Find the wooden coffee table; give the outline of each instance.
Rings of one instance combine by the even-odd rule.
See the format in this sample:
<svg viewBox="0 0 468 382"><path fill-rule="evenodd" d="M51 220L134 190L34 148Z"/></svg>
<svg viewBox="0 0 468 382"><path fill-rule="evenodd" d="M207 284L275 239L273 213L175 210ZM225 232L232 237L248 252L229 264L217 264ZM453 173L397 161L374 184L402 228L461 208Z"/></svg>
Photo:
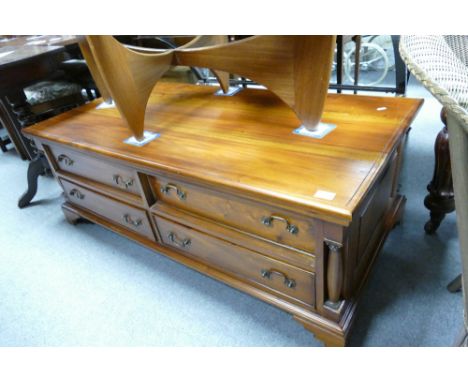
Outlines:
<svg viewBox="0 0 468 382"><path fill-rule="evenodd" d="M247 89L232 97L216 97L213 87L165 83L159 83L154 89L147 108L145 129L161 134L159 138L142 147L131 146L123 142L130 134L116 109L97 109L98 100L23 130L45 153L66 197L63 210L68 221L73 224L84 218L100 224L153 250L286 311L328 345L345 345L356 310L358 298L374 261L388 234L401 217L405 199L397 190L406 133L423 100L413 99L328 94L322 121L338 126L322 140L292 134L299 122L293 111L267 90Z"/></svg>

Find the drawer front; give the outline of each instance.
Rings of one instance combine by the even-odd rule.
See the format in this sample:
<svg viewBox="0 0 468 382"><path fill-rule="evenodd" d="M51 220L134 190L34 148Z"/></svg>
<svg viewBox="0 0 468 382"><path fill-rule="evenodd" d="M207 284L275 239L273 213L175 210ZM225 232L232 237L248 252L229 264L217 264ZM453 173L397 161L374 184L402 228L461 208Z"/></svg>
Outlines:
<svg viewBox="0 0 468 382"><path fill-rule="evenodd" d="M54 157L56 163L60 170L99 182L136 195L141 195L140 189L137 180L137 173L132 169L110 163L104 160L98 159L79 152L58 146L51 146L50 149Z"/></svg>
<svg viewBox="0 0 468 382"><path fill-rule="evenodd" d="M267 288L279 294L304 303L309 307L314 308L315 300L315 275L311 273L259 254L239 246L197 231L193 229L154 215L162 240L164 244L182 251L188 255L216 268Z"/></svg>
<svg viewBox="0 0 468 382"><path fill-rule="evenodd" d="M312 220L287 211L229 195L197 186L163 177L151 178L152 187L157 195L158 201L154 208L158 209L158 203L164 203L214 220L219 222L273 241L306 251L313 254L315 249L315 227Z"/></svg>
<svg viewBox="0 0 468 382"><path fill-rule="evenodd" d="M86 188L62 179L59 179L64 189L67 198L71 203L86 209L100 216L105 218L149 239L155 241L154 235L145 211L125 204L92 191Z"/></svg>

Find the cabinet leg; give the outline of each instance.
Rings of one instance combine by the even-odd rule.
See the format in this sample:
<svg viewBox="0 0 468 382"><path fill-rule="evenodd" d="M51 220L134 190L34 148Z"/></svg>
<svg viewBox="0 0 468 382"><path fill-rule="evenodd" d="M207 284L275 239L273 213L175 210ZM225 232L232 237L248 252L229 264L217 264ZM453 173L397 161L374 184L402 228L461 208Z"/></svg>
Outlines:
<svg viewBox="0 0 468 382"><path fill-rule="evenodd" d="M69 204L69 203L65 202L62 206L62 211L68 223L72 225L75 225L79 223L88 224L94 224L93 222L82 217L79 213L75 211L74 207Z"/></svg>
<svg viewBox="0 0 468 382"><path fill-rule="evenodd" d="M446 125L446 113L444 108L441 112L441 119L444 124L444 126L437 136L434 149L435 155L435 164L433 177L427 188L429 192L424 201L425 206L430 210L430 219L424 226L426 233L431 234L435 233L445 216L447 214L455 210L452 176L450 159L449 142L449 137Z"/></svg>
<svg viewBox="0 0 468 382"><path fill-rule="evenodd" d="M75 225L79 222L81 218L80 215L79 215L65 206L62 206L62 210L66 219L69 224Z"/></svg>
<svg viewBox="0 0 468 382"><path fill-rule="evenodd" d="M338 333L333 330L328 330L325 328L314 324L298 316L294 316L294 319L298 322L303 325L304 328L312 333L319 341L323 342L326 347L342 347L346 346L347 339L345 333Z"/></svg>
<svg viewBox="0 0 468 382"><path fill-rule="evenodd" d="M37 191L38 177L45 174L47 168L44 163L45 159L43 154L38 154L30 163L28 168L27 175L28 188L26 192L21 196L18 202L18 207L23 208L29 205L31 201L34 197Z"/></svg>

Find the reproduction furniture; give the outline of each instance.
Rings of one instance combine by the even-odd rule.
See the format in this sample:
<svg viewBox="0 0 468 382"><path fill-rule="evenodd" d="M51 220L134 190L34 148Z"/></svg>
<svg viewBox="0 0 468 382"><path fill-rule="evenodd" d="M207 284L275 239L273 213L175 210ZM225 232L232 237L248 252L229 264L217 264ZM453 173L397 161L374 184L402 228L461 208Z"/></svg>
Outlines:
<svg viewBox="0 0 468 382"><path fill-rule="evenodd" d="M390 230L400 220L405 200L398 192L398 181L406 133L423 101L417 99L328 94L321 120L337 127L321 140L292 133L301 123L294 111L268 90L246 89L231 97L215 96L213 87L159 82L151 92L146 110L145 129L158 134L158 138L140 147L123 143L128 137L128 127L115 108L100 108L97 100L22 130L45 154L57 179L64 191L66 200L62 207L67 220L73 224L83 218L102 225L155 251L284 310L328 345L345 345L355 313L358 299L372 265Z"/></svg>
<svg viewBox="0 0 468 382"><path fill-rule="evenodd" d="M32 159L36 156L35 149L28 140L24 139L20 133L22 126L21 119L27 104L26 98L23 89L32 84L47 77L56 70L59 64L63 59L65 48L58 46L45 46L29 45L27 46L5 45L0 45L0 118L3 124L6 129L13 144L22 159Z"/></svg>
<svg viewBox="0 0 468 382"><path fill-rule="evenodd" d="M68 51L73 51L77 45L77 38L73 36L23 36L0 41L0 119L7 131L14 147L22 159L31 160L36 157L36 149L20 134L21 128L25 125L23 118L28 119L28 104L23 89L45 79L50 78L57 72Z"/></svg>
<svg viewBox="0 0 468 382"><path fill-rule="evenodd" d="M468 36L450 36L403 36L400 45L401 54L411 72L431 93L444 107L443 119L446 126L446 134L450 134L450 160L448 164L450 172L450 184L453 173L454 198L457 210L457 222L460 244L462 268L462 274L453 281L450 286L455 290L457 284L463 289L464 305L464 326L455 344L459 346L468 346L468 294L466 289L468 282L468 175L467 167L468 155Z"/></svg>
<svg viewBox="0 0 468 382"><path fill-rule="evenodd" d="M83 83L87 78L91 78L84 62L79 63L75 60L64 65L64 60L71 57L76 57L80 54L76 36L23 36L0 41L0 120L8 132L9 140L0 140L2 151L10 141L22 159L31 161L28 168L28 189L19 199L18 204L20 208L27 206L36 193L38 176L49 170L48 164L42 153L33 146L31 141L25 138L21 133L23 127L86 102L82 95L78 85L74 84L75 80L89 92L90 83ZM76 77L73 71L71 78L67 73L81 66L87 72L87 76L82 74L83 70L78 71L81 75ZM33 90L41 97L27 97L25 89L30 91L29 96Z"/></svg>

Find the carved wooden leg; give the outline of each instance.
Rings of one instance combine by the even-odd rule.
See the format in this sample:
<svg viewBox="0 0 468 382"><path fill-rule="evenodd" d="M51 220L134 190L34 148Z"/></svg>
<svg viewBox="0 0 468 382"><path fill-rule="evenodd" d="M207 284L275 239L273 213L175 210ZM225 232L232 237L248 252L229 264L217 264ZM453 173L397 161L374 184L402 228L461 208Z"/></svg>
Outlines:
<svg viewBox="0 0 468 382"><path fill-rule="evenodd" d="M39 175L44 175L47 168L45 164L45 158L43 154L39 153L30 163L28 169L27 175L28 187L27 191L21 196L18 202L18 207L23 208L30 204L37 191L37 187L38 179Z"/></svg>
<svg viewBox="0 0 468 382"><path fill-rule="evenodd" d="M75 225L79 223L88 224L93 224L95 223L81 216L74 208L74 207L67 202L65 202L62 206L62 210L66 219L69 224Z"/></svg>
<svg viewBox="0 0 468 382"><path fill-rule="evenodd" d="M428 184L427 188L429 192L424 201L425 206L430 210L430 219L424 226L426 233L431 234L435 232L440 225L446 214L454 211L455 207L450 159L449 140L448 131L446 125L446 116L445 109L441 110L441 119L444 124L443 128L439 133L435 142L435 164L433 177L432 181Z"/></svg>
<svg viewBox="0 0 468 382"><path fill-rule="evenodd" d="M297 316L294 316L294 319L298 322L303 325L304 328L312 333L315 337L315 338L324 343L325 346L330 347L342 347L346 346L347 339L345 333L327 329L312 323L309 321Z"/></svg>

